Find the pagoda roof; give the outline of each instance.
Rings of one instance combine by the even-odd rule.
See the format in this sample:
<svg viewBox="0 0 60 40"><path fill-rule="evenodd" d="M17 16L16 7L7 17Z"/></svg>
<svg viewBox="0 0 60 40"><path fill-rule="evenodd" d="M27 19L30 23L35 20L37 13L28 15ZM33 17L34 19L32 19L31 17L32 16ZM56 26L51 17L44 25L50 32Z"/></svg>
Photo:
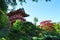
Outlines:
<svg viewBox="0 0 60 40"><path fill-rule="evenodd" d="M9 16L16 14L20 14L19 13L23 15L25 17L29 16L29 15L25 13L24 8L21 8L15 11L12 11L7 14Z"/></svg>

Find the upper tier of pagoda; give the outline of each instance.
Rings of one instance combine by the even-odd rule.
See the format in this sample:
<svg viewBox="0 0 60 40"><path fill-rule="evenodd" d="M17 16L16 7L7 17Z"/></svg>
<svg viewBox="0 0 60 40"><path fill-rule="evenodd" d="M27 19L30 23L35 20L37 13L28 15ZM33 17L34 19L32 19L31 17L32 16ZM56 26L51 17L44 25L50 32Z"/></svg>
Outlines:
<svg viewBox="0 0 60 40"><path fill-rule="evenodd" d="M24 17L30 16L29 15L25 13L24 8L21 8L19 9L18 10L9 12L7 15L10 16L17 14L19 14L23 16Z"/></svg>
<svg viewBox="0 0 60 40"><path fill-rule="evenodd" d="M7 14L9 19L9 26L11 27L14 22L18 19L22 21L26 21L27 20L23 17L28 17L29 15L25 13L24 9L22 8L19 9L15 11L12 11Z"/></svg>

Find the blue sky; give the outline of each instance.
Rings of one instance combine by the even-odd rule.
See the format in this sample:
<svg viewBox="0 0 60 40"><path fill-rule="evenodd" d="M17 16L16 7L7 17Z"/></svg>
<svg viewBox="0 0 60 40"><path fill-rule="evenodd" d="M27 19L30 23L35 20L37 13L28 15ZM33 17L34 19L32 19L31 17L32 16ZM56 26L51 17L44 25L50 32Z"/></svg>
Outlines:
<svg viewBox="0 0 60 40"><path fill-rule="evenodd" d="M21 6L18 2L18 6L17 4L16 9L22 8L23 7L26 13L30 15L30 16L25 19L28 21L33 22L34 17L37 17L38 19L38 25L41 21L46 20L51 20L55 22L60 22L60 0L51 0L51 2L46 2L43 0L44 1L39 0L36 4L36 2L34 2L27 0L27 3L23 3L23 6Z"/></svg>

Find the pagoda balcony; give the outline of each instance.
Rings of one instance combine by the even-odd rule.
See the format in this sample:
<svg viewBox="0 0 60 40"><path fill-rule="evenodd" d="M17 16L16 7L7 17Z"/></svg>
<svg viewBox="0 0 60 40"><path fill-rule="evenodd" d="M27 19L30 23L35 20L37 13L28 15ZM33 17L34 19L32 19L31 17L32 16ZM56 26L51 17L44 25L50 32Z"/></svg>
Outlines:
<svg viewBox="0 0 60 40"><path fill-rule="evenodd" d="M23 21L25 21L27 20L21 17L13 17L8 19L11 21L14 20L19 19Z"/></svg>

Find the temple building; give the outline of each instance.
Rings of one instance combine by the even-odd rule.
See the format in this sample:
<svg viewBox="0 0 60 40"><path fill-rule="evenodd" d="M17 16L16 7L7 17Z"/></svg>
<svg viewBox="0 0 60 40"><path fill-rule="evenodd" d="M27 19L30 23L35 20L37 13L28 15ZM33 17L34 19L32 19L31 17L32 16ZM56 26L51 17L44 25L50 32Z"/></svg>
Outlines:
<svg viewBox="0 0 60 40"><path fill-rule="evenodd" d="M18 19L22 21L26 21L27 20L23 17L28 17L29 15L25 13L24 8L21 8L15 11L12 11L7 14L9 19L9 26L11 27L14 22Z"/></svg>

